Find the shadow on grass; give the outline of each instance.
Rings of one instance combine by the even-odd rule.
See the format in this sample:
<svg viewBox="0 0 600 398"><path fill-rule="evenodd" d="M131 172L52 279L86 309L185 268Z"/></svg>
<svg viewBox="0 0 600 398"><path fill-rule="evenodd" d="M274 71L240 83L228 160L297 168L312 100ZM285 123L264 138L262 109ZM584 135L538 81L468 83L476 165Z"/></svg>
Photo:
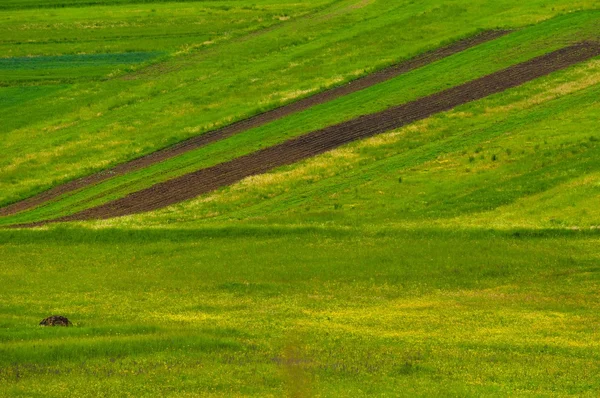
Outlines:
<svg viewBox="0 0 600 398"><path fill-rule="evenodd" d="M160 228L138 229L115 228L93 229L80 226L62 224L38 229L0 229L0 244L32 244L37 243L80 244L149 243L164 241L178 243L192 242L209 238L231 238L268 239L288 237L312 237L346 238L361 237L384 238L439 239L555 239L560 238L583 239L600 237L600 229L537 229L519 228L504 230L473 228L450 229L437 227L411 229L384 226L372 228L304 225L253 225L245 224L235 225L205 226L193 228Z"/></svg>

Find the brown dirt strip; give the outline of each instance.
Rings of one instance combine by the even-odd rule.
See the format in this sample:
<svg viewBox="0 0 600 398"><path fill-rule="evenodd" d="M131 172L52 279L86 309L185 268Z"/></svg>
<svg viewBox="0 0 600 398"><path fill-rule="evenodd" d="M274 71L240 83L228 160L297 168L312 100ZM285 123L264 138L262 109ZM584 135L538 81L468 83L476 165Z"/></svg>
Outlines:
<svg viewBox="0 0 600 398"><path fill-rule="evenodd" d="M0 216L6 216L36 207L46 202L54 199L66 193L99 183L110 178L121 175L149 166L250 129L260 126L292 114L303 111L312 107L361 90L411 71L483 43L510 33L510 31L498 30L485 32L424 54L412 59L355 80L349 83L305 98L289 104L240 121L219 129L207 132L203 134L183 141L174 145L103 171L59 185L49 190L0 209Z"/></svg>
<svg viewBox="0 0 600 398"><path fill-rule="evenodd" d="M183 201L187 200L239 181L246 177L258 174L320 154L356 140L365 138L397 128L458 106L517 86L600 55L600 43L584 42L558 50L461 85L378 113L368 115L306 134L272 147L266 148L250 154L164 182L114 201L67 216L48 221L23 225L19 227L30 227L55 222L109 218L154 210Z"/></svg>

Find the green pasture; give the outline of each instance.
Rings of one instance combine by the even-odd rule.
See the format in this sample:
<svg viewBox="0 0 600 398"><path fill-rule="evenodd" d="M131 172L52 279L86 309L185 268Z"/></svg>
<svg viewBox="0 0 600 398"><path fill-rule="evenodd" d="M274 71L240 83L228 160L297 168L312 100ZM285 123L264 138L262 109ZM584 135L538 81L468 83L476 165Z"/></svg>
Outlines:
<svg viewBox="0 0 600 398"><path fill-rule="evenodd" d="M99 222L103 225L147 227L154 224L196 225L221 221L230 221L269 224L296 224L365 226L372 225L397 225L410 228L426 225L453 226L459 229L474 227L509 229L517 227L536 228L600 228L600 135L596 128L600 112L600 60L595 60L509 91L455 109L390 133L345 146L329 153L246 180L201 197L160 211Z"/></svg>
<svg viewBox="0 0 600 398"><path fill-rule="evenodd" d="M503 27L518 28L539 22L570 11L593 8L594 2L564 2L548 8L543 1L520 3L505 1L485 5L471 2L458 2L440 8L437 1L417 2L353 1L345 0L327 4L311 2L312 12L282 21L277 18L274 28L205 45L198 43L182 48L163 61L108 80L74 84L67 91L30 101L27 112L12 114L6 126L0 126L4 139L0 159L0 203L7 204L44 190L56 184L97 171L215 128L352 79L367 72L399 61L484 29ZM155 44L152 49L124 44L118 51L157 51ZM87 8L74 8L63 12L84 12ZM178 8L202 3L176 3ZM549 43L553 40L552 30L545 33ZM573 16L576 29L583 21ZM589 29L598 28L597 22L590 22ZM590 13L587 18L595 20L595 13ZM543 47L558 47L560 42ZM239 9L244 9L244 3L238 2ZM40 115L30 119L29 114ZM287 11L279 9L277 15Z"/></svg>
<svg viewBox="0 0 600 398"><path fill-rule="evenodd" d="M79 396L437 396L595 396L598 390L599 258L597 233L521 230L517 233L424 229L418 230L241 226L230 224L203 228L146 230L67 228L31 231L1 231L0 236L1 313L0 330L0 394L4 396L61 396L66 393ZM55 329L36 326L43 317L55 313L67 315L75 324L74 328Z"/></svg>
<svg viewBox="0 0 600 398"><path fill-rule="evenodd" d="M0 5L0 58L84 54L95 54L131 52L151 52L160 51L170 53L180 52L192 47L206 46L276 25L288 19L303 15L325 4L325 0L291 2L285 1L263 0L259 3L233 1L145 2L120 1L118 5L100 2L94 5L91 1L82 2L87 7L52 7L16 9L9 9L10 0ZM50 6L52 1L36 1L39 5ZM26 1L19 0L24 6Z"/></svg>
<svg viewBox="0 0 600 398"><path fill-rule="evenodd" d="M600 388L600 130L600 59L595 59L404 127L259 176L158 211L108 220L51 225L33 229L0 228L0 397L126 396L405 397L596 397ZM245 1L5 0L0 5L0 204L5 204L318 91L486 29L513 28L514 33L381 84L158 164L74 193L27 212L0 219L1 226L68 214L198 168L210 166L322 127L440 91L581 40L598 40L600 20L598 1L437 1L431 0ZM37 323L53 314L68 316L74 327L44 328Z"/></svg>
<svg viewBox="0 0 600 398"><path fill-rule="evenodd" d="M419 98L488 74L553 50L568 43L598 36L596 27L600 19L600 13L578 13L549 21L482 45L364 90L248 131L227 139L145 168L66 195L31 211L0 220L0 224L29 222L65 215L118 198L160 182L206 167L212 166L278 143L299 135L365 114L372 113ZM519 98L533 95L562 78L550 76L534 83L501 94L497 97L515 101ZM598 68L585 66L573 68L562 80L574 78L584 81L598 73ZM550 31L556 40L547 40ZM496 99L494 103L503 104L503 99ZM462 131L465 126L459 125L454 128ZM463 123L473 123L469 118ZM453 70L449 76L447 70Z"/></svg>

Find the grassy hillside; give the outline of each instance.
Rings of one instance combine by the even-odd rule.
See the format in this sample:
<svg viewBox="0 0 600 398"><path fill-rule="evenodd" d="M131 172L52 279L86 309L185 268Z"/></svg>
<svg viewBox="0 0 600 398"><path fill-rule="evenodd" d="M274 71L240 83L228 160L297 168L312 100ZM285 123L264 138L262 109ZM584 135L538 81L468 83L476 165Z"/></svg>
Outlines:
<svg viewBox="0 0 600 398"><path fill-rule="evenodd" d="M329 4L310 2L313 7L324 6L307 15L279 22L276 28L255 34L197 46L183 46L165 61L122 78L99 82L78 83L52 95L31 100L26 104L30 113L17 113L11 108L1 117L9 121L2 127L4 143L0 159L0 203L6 204L46 189L57 183L103 169L110 165L144 154L186 138L287 102L325 87L339 84L365 72L414 55L482 29L501 27L518 27L540 21L569 10L593 7L594 1L557 3L553 10L540 1L523 4L507 1L479 7L468 1L440 7L436 1L413 3L408 1L394 2L344 0ZM117 51L149 51L133 42ZM242 10L248 4L236 3ZM33 120L28 114L38 114ZM279 9L277 15L287 12ZM301 8L295 15L306 11Z"/></svg>
<svg viewBox="0 0 600 398"><path fill-rule="evenodd" d="M177 3L161 1L134 2L128 1L107 2L81 1L87 7L50 7L53 2L36 0L34 4L45 7L30 9L27 1L19 0L12 3L23 6L10 9L10 1L0 4L0 23L2 58L81 54L111 54L125 52L161 52L172 53L205 46L275 25L285 20L305 14L324 5L327 1L301 2L263 0L258 4L235 1L193 1ZM58 6L67 2L54 2Z"/></svg>
<svg viewBox="0 0 600 398"><path fill-rule="evenodd" d="M597 396L599 386L600 265L600 57L403 127L273 171L162 210L109 220L50 225L34 229L0 228L0 396L282 396L299 397L424 396ZM435 1L152 1L7 0L0 7L0 40L6 57L0 58L0 135L0 204L10 203L57 184L324 89L484 29L513 28L515 32L384 82L132 173L107 180L24 213L0 218L0 226L62 216L180 175L229 160L313 130L435 93L582 40L600 40L600 3L593 1L470 2L457 0L441 6ZM74 328L42 328L37 323L52 314L65 315L74 322ZM171 26L176 37L158 37Z"/></svg>
<svg viewBox="0 0 600 398"><path fill-rule="evenodd" d="M598 181L600 136L594 125L600 115L600 58L568 70L477 102L465 105L394 132L356 143L275 172L252 178L196 200L161 211L102 222L113 226L175 223L196 225L202 221L240 221L246 223L313 223L329 225L403 225L411 228L424 225L463 227L529 228L575 227L588 229L600 225L600 210L596 204L600 198Z"/></svg>
<svg viewBox="0 0 600 398"><path fill-rule="evenodd" d="M521 30L510 35L476 47L394 79L302 112L247 131L230 138L145 168L75 192L29 212L0 220L0 224L37 221L47 218L70 214L92 206L101 204L160 182L204 167L208 167L284 141L290 138L362 115L382 110L471 80L555 49L560 46L583 39L591 39L600 37L596 28L600 20L600 14L595 12L572 14ZM582 81L597 73L596 68L585 68L576 74ZM528 92L522 92L522 96L532 95L540 89L535 86ZM586 84L591 85L595 83L594 77ZM550 33L555 40L549 41ZM453 70L449 77L447 70Z"/></svg>

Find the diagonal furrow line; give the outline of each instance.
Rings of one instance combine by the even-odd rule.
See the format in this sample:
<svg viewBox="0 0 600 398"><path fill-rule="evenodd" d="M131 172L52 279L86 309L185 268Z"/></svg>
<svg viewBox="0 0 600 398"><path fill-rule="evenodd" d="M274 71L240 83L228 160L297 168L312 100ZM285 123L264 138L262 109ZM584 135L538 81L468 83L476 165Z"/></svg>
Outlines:
<svg viewBox="0 0 600 398"><path fill-rule="evenodd" d="M20 226L34 226L52 222L109 218L154 210L192 198L239 181L246 177L258 174L320 154L356 140L361 139L392 130L466 103L518 86L527 82L600 55L600 43L584 42L567 47L444 91L380 112L364 116L303 135L280 144L207 168L160 183L117 200L67 216L48 221Z"/></svg>
<svg viewBox="0 0 600 398"><path fill-rule="evenodd" d="M321 92L281 107L272 110L186 140L176 144L106 170L62 184L39 194L0 209L0 216L6 216L30 209L69 193L133 171L141 169L207 145L253 128L261 126L289 115L303 111L312 107L361 90L411 71L483 43L500 37L511 32L504 30L496 30L481 33L475 36L435 50L409 60L355 80L345 85Z"/></svg>

